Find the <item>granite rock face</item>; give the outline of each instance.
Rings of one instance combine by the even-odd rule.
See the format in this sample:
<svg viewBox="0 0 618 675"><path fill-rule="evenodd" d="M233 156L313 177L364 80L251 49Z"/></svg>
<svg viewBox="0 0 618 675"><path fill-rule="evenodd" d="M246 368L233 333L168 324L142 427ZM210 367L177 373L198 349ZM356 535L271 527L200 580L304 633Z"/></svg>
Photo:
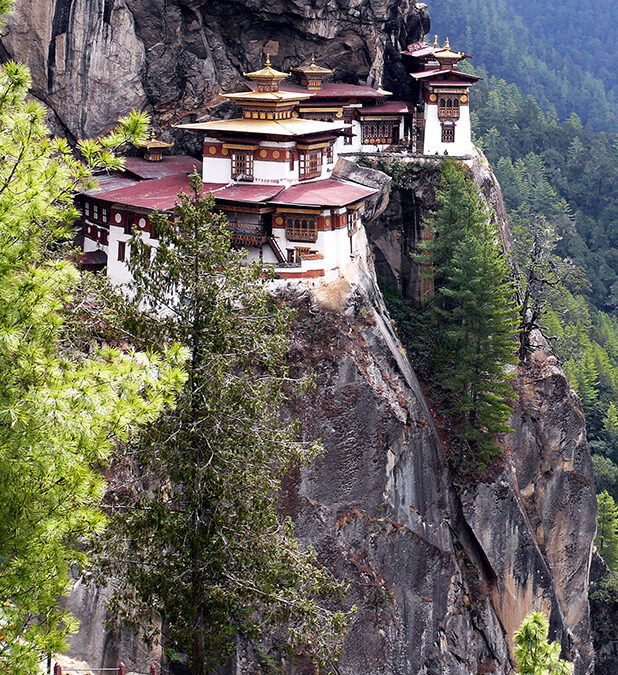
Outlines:
<svg viewBox="0 0 618 675"><path fill-rule="evenodd" d="M32 70L34 95L53 111L58 129L73 137L98 135L134 106L153 112L155 125L170 130L172 124L210 115L226 116L232 109L219 94L239 86L243 72L260 68L264 53L269 52L276 67L286 70L301 63L315 53L320 62L335 69L338 81L379 83L384 75L384 86L404 94L405 78L398 51L409 41L429 30L429 18L424 5L417 5L415 0L192 0L17 0L15 10L2 34L0 54L24 61ZM177 140L185 147L192 143L178 134Z"/></svg>

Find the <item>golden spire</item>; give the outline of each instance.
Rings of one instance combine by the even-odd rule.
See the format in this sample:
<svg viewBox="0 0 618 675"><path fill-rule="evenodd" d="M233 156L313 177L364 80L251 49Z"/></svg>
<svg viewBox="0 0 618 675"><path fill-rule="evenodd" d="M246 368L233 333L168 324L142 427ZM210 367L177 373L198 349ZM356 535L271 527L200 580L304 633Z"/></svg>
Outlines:
<svg viewBox="0 0 618 675"><path fill-rule="evenodd" d="M266 53L266 57L265 66L263 67L271 67L270 56L268 52Z"/></svg>
<svg viewBox="0 0 618 675"><path fill-rule="evenodd" d="M433 46L435 47L439 47L438 39L438 35L436 33L434 36L434 42Z"/></svg>
<svg viewBox="0 0 618 675"><path fill-rule="evenodd" d="M446 41L444 47L445 50L450 51L450 44L449 39L447 36Z"/></svg>

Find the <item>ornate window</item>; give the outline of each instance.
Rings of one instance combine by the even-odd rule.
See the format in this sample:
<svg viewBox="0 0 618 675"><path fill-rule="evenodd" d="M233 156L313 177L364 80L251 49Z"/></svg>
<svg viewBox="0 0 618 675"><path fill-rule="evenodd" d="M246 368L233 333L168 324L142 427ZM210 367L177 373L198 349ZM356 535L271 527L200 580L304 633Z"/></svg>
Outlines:
<svg viewBox="0 0 618 675"><path fill-rule="evenodd" d="M441 96L439 100L438 114L440 118L447 118L458 119L460 115L460 102L458 97L451 97Z"/></svg>
<svg viewBox="0 0 618 675"><path fill-rule="evenodd" d="M366 122L362 122L362 144L391 144L398 141L397 135L398 127L398 123L384 121L380 122Z"/></svg>
<svg viewBox="0 0 618 675"><path fill-rule="evenodd" d="M241 181L253 181L254 177L253 168L254 170L253 155L252 151L234 151L232 155L232 178Z"/></svg>
<svg viewBox="0 0 618 675"><path fill-rule="evenodd" d="M455 129L454 125L444 125L442 128L442 143L455 143Z"/></svg>
<svg viewBox="0 0 618 675"><path fill-rule="evenodd" d="M305 214L289 215L286 220L286 237L289 241L316 242L318 233L317 226L317 217Z"/></svg>
<svg viewBox="0 0 618 675"><path fill-rule="evenodd" d="M333 147L332 143L328 145L326 153L327 157L327 162L328 164L332 164L334 160Z"/></svg>
<svg viewBox="0 0 618 675"><path fill-rule="evenodd" d="M84 213L86 217L90 217L90 206L91 208L90 202L86 201L84 203Z"/></svg>
<svg viewBox="0 0 618 675"><path fill-rule="evenodd" d="M322 171L322 150L313 150L315 151L299 152L299 178L303 179L320 176Z"/></svg>

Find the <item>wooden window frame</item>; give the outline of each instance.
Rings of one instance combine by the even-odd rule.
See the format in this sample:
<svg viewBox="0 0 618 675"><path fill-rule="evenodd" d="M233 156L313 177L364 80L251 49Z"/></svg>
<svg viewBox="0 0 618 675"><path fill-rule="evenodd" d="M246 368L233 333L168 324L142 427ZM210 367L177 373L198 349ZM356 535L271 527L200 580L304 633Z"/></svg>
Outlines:
<svg viewBox="0 0 618 675"><path fill-rule="evenodd" d="M299 151L299 179L301 180L318 177L322 174L323 162L323 154L321 149L316 150Z"/></svg>
<svg viewBox="0 0 618 675"><path fill-rule="evenodd" d="M118 261L123 262L125 261L126 253L126 242L122 241L118 241L118 252L117 257Z"/></svg>
<svg viewBox="0 0 618 675"><path fill-rule="evenodd" d="M285 230L286 234L286 240L291 241L316 243L318 235L318 229L317 216L309 214L288 214L286 218Z"/></svg>
<svg viewBox="0 0 618 675"><path fill-rule="evenodd" d="M252 182L254 179L254 159L252 151L238 150L234 150L232 153L231 163L232 163L231 173L232 179L247 182Z"/></svg>
<svg viewBox="0 0 618 675"><path fill-rule="evenodd" d="M441 139L442 143L455 143L455 125L442 125L442 132Z"/></svg>

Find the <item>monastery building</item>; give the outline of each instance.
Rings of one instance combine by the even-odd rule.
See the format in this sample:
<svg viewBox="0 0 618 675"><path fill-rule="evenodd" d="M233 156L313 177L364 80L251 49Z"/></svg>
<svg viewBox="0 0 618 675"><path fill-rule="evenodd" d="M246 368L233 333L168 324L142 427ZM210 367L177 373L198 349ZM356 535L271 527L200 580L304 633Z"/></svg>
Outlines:
<svg viewBox="0 0 618 675"><path fill-rule="evenodd" d="M259 259L274 267L278 279L334 277L355 257L363 254L363 239L359 235L366 204L377 197L377 189L341 177L334 169L340 156L391 151L428 155L466 156L472 153L469 107L469 87L480 78L459 71L458 64L467 55L451 51L448 42L441 48L436 39L432 47L422 40L408 46L402 57L411 84L409 101L392 100L390 92L366 86L326 82L333 71L310 61L292 69L298 81L290 81L290 74L274 69L268 56L263 69L246 74L246 90L224 95L239 106L239 115L233 119L204 121L178 125L188 133L199 133L203 139L203 160L165 154L172 145L152 137L143 144L144 157L127 157L124 173L101 176L98 188L81 194L77 199L83 213L83 267L95 270L106 268L108 276L120 284L130 279L127 263L132 234L137 231L157 246L157 236L148 217L153 210L171 212L178 194L189 189L188 175L194 171L201 171L205 192L213 194L217 208L225 213L232 229L234 246L246 248L249 260Z"/></svg>

